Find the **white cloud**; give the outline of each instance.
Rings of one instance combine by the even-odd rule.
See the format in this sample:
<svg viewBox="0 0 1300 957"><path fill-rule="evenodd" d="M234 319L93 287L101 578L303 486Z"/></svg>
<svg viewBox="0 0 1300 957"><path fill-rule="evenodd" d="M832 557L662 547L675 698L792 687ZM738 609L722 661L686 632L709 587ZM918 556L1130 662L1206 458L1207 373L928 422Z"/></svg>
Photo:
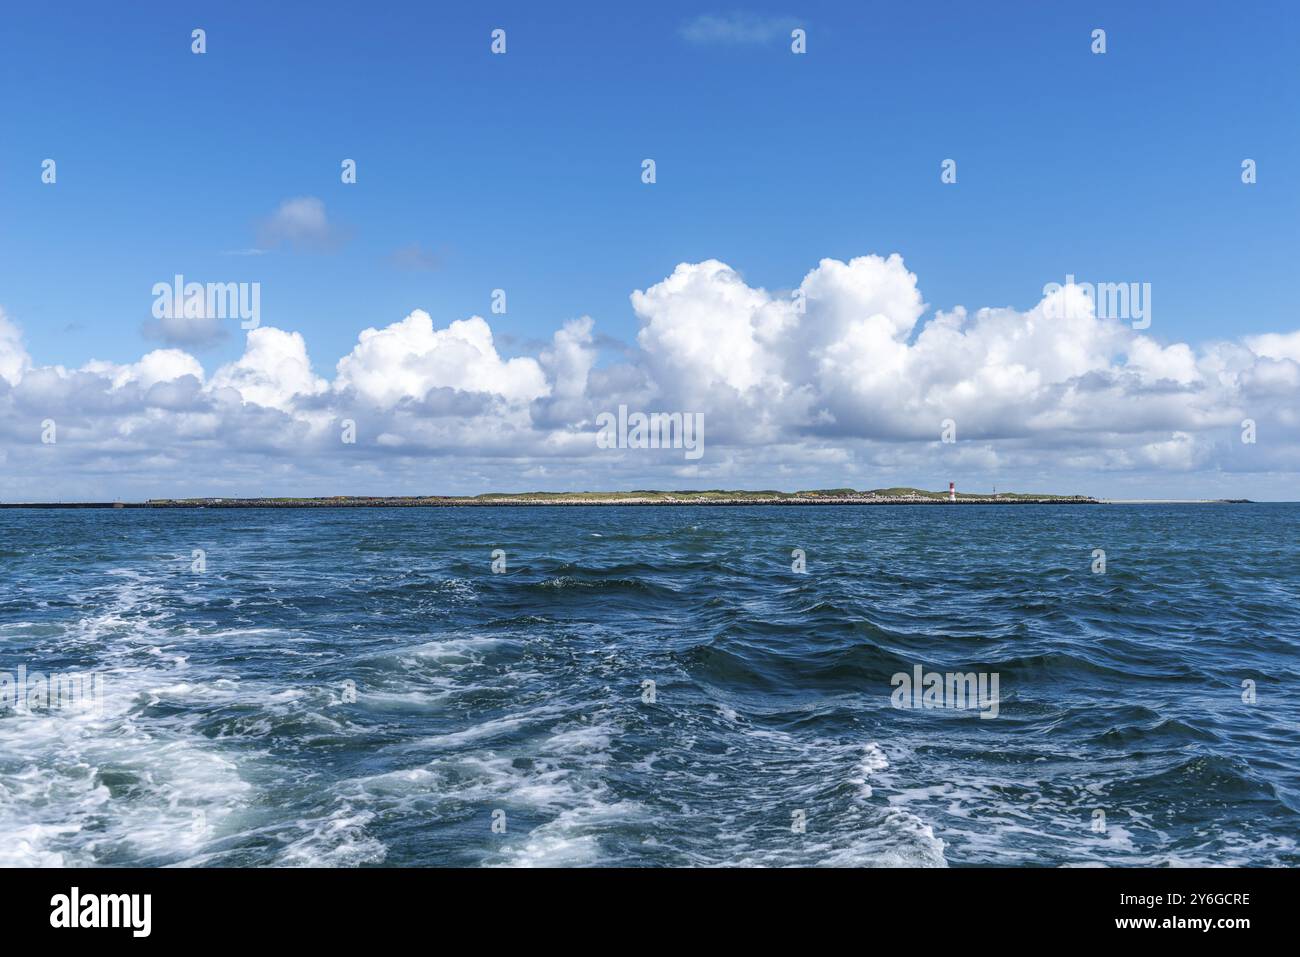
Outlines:
<svg viewBox="0 0 1300 957"><path fill-rule="evenodd" d="M429 313L417 309L404 319L381 329L369 328L360 333L357 346L337 364L336 390L352 389L366 401L385 408L405 399L423 400L431 390L440 388L497 395L512 403L526 402L548 394L548 385L538 361L531 358L502 359L496 351L489 323L477 316L452 322L448 328L435 330Z"/></svg>
<svg viewBox="0 0 1300 957"><path fill-rule="evenodd" d="M679 264L668 277L630 295L640 325L638 348L603 365L595 322L587 316L565 322L536 356L504 357L486 320L476 315L440 326L422 309L384 327L365 329L329 379L315 373L302 334L264 326L248 333L242 356L207 375L200 361L180 349L157 349L126 365L92 360L75 371L33 363L14 324L0 312L0 498L39 498L51 484L109 472L158 494L180 494L181 465L203 463L192 482L225 482L229 493L263 492L273 477L287 492L385 490L444 488L465 491L517 487L544 475L553 487L638 487L692 483L791 487L908 484L928 477L994 475L1001 487L1058 485L1089 492L1097 475L1199 476L1206 483L1237 473L1279 477L1300 471L1300 332L1268 334L1203 346L1161 341L1093 313L1090 300L1070 286L1028 309L954 307L929 316L916 279L899 257L864 256L845 262L823 259L791 290L767 291L718 260ZM710 443L704 460L603 453L595 448L593 417L622 403L646 410L705 412ZM45 416L60 421L60 473L41 472L53 457L24 455ZM342 461L336 426L345 417L358 422L358 443ZM1255 418L1261 439L1251 447L1238 440L1242 418ZM429 456L456 455L457 470L428 471ZM939 444L940 422L957 421L958 445Z"/></svg>
<svg viewBox="0 0 1300 957"><path fill-rule="evenodd" d="M299 333L280 330L273 327L261 327L248 332L245 351L241 358L218 369L212 377L211 387L215 390L231 390L242 402L285 411L292 409L295 399L325 393L329 383L313 374L304 339Z"/></svg>
<svg viewBox="0 0 1300 957"><path fill-rule="evenodd" d="M749 287L732 269L714 261L679 266L670 277L631 298L644 324L640 337L648 367L664 394L673 401L754 425L778 423L787 432L884 441L937 439L942 419L955 419L961 437L991 440L1040 436L1054 447L1072 432L1111 432L1141 436L1157 430L1205 429L1224 425L1235 412L1244 376L1260 373L1259 356L1244 350L1244 368L1215 377L1213 354L1199 356L1185 343L1164 346L1116 321L1095 317L1091 301L1076 287L1066 287L1024 313L1008 308L982 309L971 315L960 306L918 326L926 305L900 257L865 256L844 263L825 259L800 283L806 311L795 310L792 296Z"/></svg>
<svg viewBox="0 0 1300 957"><path fill-rule="evenodd" d="M780 337L795 324L792 303L774 301L765 290L749 288L735 271L720 261L710 260L699 264L680 264L668 278L631 296L632 306L644 324L637 338L658 381L680 393L702 395L712 390L727 389L741 394L776 382L780 371Z"/></svg>
<svg viewBox="0 0 1300 957"><path fill-rule="evenodd" d="M196 358L178 349L163 349L149 352L134 364L122 365L93 360L82 367L82 371L109 379L113 389L120 389L129 384L136 384L146 389L160 382L170 382L188 375L194 377L200 384L204 379L204 370Z"/></svg>
<svg viewBox="0 0 1300 957"><path fill-rule="evenodd" d="M553 392L558 397L568 399L582 398L586 393L589 377L596 360L596 351L592 347L594 322L588 315L565 323L563 327L554 334L552 346L541 354L541 363L554 385Z"/></svg>
<svg viewBox="0 0 1300 957"><path fill-rule="evenodd" d="M584 424L594 419L596 412L590 390L592 372L598 357L593 334L594 322L588 315L567 322L555 333L551 345L539 355L540 366L551 386L548 395L535 401L532 411L533 422L541 428L562 427L568 424Z"/></svg>
<svg viewBox="0 0 1300 957"><path fill-rule="evenodd" d="M1286 334L1269 334L1247 337L1245 341L1247 346L1254 352L1262 356L1274 359L1286 359L1300 363L1300 330Z"/></svg>
<svg viewBox="0 0 1300 957"><path fill-rule="evenodd" d="M30 359L22 344L21 334L17 327L7 319L4 309L0 309L0 377L12 384L17 384L30 363Z"/></svg>

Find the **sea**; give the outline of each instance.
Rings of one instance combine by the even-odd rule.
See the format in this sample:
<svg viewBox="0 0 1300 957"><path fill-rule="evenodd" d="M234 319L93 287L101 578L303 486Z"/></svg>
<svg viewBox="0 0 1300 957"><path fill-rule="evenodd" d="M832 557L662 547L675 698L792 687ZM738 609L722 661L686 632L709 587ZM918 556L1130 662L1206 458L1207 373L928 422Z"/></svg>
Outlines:
<svg viewBox="0 0 1300 957"><path fill-rule="evenodd" d="M708 506L253 509L0 510L0 866L813 866L852 867L1300 865L1300 504L1211 505Z"/></svg>

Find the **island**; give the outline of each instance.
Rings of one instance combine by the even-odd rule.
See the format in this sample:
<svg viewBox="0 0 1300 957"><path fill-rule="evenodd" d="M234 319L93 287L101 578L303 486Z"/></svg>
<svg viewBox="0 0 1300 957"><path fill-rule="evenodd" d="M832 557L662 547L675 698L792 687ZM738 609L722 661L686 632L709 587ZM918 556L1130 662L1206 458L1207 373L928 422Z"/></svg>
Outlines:
<svg viewBox="0 0 1300 957"><path fill-rule="evenodd" d="M1005 492L975 493L932 491L909 487L896 487L867 490L843 488L788 492L773 490L657 490L557 492L493 492L470 496L419 495L360 495L309 497L206 497L148 500L141 502L56 502L0 503L0 509L26 508L161 509L244 508L482 507L521 506L605 506L900 505L1026 505L1251 504L1249 499L1145 499L1139 500L1105 499L1079 494Z"/></svg>
<svg viewBox="0 0 1300 957"><path fill-rule="evenodd" d="M825 489L790 492L771 490L653 490L557 492L495 492L469 496L361 496L150 499L142 503L125 504L121 507L172 508L318 508L379 507L621 506L671 506L692 505L725 506L776 505L877 505L900 504L919 505L982 504L1099 504L1099 499L1083 495L1002 492L991 494L939 492L906 487L859 490L847 488Z"/></svg>

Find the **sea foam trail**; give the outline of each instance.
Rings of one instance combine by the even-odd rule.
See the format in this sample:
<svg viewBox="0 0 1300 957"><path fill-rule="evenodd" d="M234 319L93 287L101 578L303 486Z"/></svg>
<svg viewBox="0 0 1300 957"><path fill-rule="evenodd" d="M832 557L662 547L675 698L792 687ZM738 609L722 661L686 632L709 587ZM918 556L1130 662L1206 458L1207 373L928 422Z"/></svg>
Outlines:
<svg viewBox="0 0 1300 957"><path fill-rule="evenodd" d="M99 709L35 708L26 713L8 712L0 721L0 845L5 863L16 866L71 866L136 863L181 864L200 854L206 842L248 798L252 788L240 777L236 758L216 747L198 731L195 705L224 697L226 690L215 686L177 682L187 671L184 655L163 650L169 638L150 621L160 593L137 574L123 573L112 576L121 582L93 598L99 610L73 620L62 634L45 636L41 643L57 651L94 648L98 660L80 668L102 678L103 692ZM169 716L152 718L151 711L166 702Z"/></svg>
<svg viewBox="0 0 1300 957"><path fill-rule="evenodd" d="M1300 714L1300 551L1293 537L1300 506L944 509L779 507L304 511L48 512L0 511L5 594L0 594L0 670L90 671L104 678L104 711L0 715L0 863L42 865L599 866L1300 865L1300 755L1292 745ZM892 677L924 672L998 674L998 716L954 708L894 707ZM1091 572L1092 548L1108 549L1107 573ZM191 572L190 554L203 547L208 571ZM491 571L495 548L507 552L508 572ZM805 574L791 569L791 549L806 551Z"/></svg>

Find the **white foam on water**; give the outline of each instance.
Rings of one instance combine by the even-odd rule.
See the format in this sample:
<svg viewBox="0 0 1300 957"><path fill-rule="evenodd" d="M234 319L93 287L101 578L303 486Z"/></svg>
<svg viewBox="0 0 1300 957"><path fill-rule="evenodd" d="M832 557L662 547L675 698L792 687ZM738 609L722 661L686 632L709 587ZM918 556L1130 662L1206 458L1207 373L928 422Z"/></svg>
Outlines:
<svg viewBox="0 0 1300 957"><path fill-rule="evenodd" d="M387 847L366 831L375 816L373 812L357 808L348 801L340 801L329 813L316 819L301 818L287 829L290 835L296 832L301 835L290 840L277 856L275 864L279 866L300 867L353 867L365 864L380 864L387 856Z"/></svg>
<svg viewBox="0 0 1300 957"><path fill-rule="evenodd" d="M0 849L0 867L38 867L43 868L68 866L63 853L49 850L49 845L57 840L63 840L79 831L79 825L52 825L48 826L36 824L10 826L0 819L0 830L5 840Z"/></svg>
<svg viewBox="0 0 1300 957"><path fill-rule="evenodd" d="M465 637L444 639L401 650L397 657L402 658L426 659L442 663L472 663L481 660L483 654L512 643L510 640L497 637Z"/></svg>
<svg viewBox="0 0 1300 957"><path fill-rule="evenodd" d="M822 866L839 867L947 867L948 863L944 856L945 842L934 835L933 827L912 813L895 809L890 811L870 829L865 829L844 845L832 847L817 863Z"/></svg>
<svg viewBox="0 0 1300 957"><path fill-rule="evenodd" d="M580 726L553 734L547 742L549 749L557 754L581 754L586 753L604 755L610 747L615 733L609 726L601 725Z"/></svg>
<svg viewBox="0 0 1300 957"><path fill-rule="evenodd" d="M610 746L622 729L595 716L583 716L582 720L553 727L538 749L546 781L539 790L530 780L517 781L504 796L509 803L538 809L560 805L562 809L549 821L532 829L523 839L508 836L495 857L484 863L518 867L592 865L607 859L601 836L608 831L626 828L647 817L647 811L640 803L613 795L606 779Z"/></svg>
<svg viewBox="0 0 1300 957"><path fill-rule="evenodd" d="M641 831L655 836L654 861L673 865L763 867L945 867L945 844L926 819L872 800L867 778L882 788L891 782L890 761L880 743L816 737L757 724L757 717L734 720L715 705L686 718L697 734L681 734L643 762L643 773L656 777L656 816ZM697 752L691 742L706 735L727 744L724 754L712 756Z"/></svg>
<svg viewBox="0 0 1300 957"><path fill-rule="evenodd" d="M427 714L442 711L455 693L451 690L378 691L368 687L359 687L356 692L357 700L355 704L344 702L341 695L331 694L330 706L349 708L359 706L372 711L414 714ZM449 689L455 686L447 681L444 686Z"/></svg>
<svg viewBox="0 0 1300 957"><path fill-rule="evenodd" d="M148 695L147 675L115 671L106 674L104 715L56 711L9 715L0 722L0 823L0 845L21 846L28 865L71 866L139 861L177 864L198 851L215 827L244 802L251 788L240 776L235 762L179 720L145 721L135 714L136 704ZM139 689L133 694L126 689L133 684Z"/></svg>
<svg viewBox="0 0 1300 957"><path fill-rule="evenodd" d="M862 755L857 768L858 774L854 777L850 778L850 782L858 786L860 790L860 796L864 799L869 799L873 797L874 791L868 779L889 768L889 761L879 744L875 742L870 742L862 749Z"/></svg>
<svg viewBox="0 0 1300 957"><path fill-rule="evenodd" d="M537 709L517 715L508 715L485 721L459 731L425 737L419 740L418 745L436 748L451 749L492 739L508 733L514 732L544 717L552 717L562 713L564 709L552 707Z"/></svg>
<svg viewBox="0 0 1300 957"><path fill-rule="evenodd" d="M1043 847L1050 845L1069 867L1111 866L1148 867L1258 866L1295 851L1295 842L1283 839L1254 841L1218 825L1207 830L1200 846L1169 849L1185 842L1158 825L1154 817L1133 805L1118 807L1106 799L1096 779L1035 780L1026 776L1017 779L1023 795L1007 794L1007 778L955 775L940 783L917 785L892 791L888 798L890 807L924 815L937 824L946 840L949 854L958 853L961 860L990 865L1043 864ZM1095 810L1105 811L1105 830L1093 831Z"/></svg>
<svg viewBox="0 0 1300 957"><path fill-rule="evenodd" d="M103 678L102 706L98 711L52 708L0 715L0 862L21 866L80 866L107 863L184 863L196 855L229 816L249 799L252 788L242 777L234 759L196 729L196 716L144 714L148 706L185 697L219 700L229 689L179 677L188 667L183 657L166 653L167 637L146 613L155 610L159 590L136 573L119 571L112 576L122 580L110 596L95 596L96 612L70 624L57 641L60 652L96 652L97 664L71 670Z"/></svg>
<svg viewBox="0 0 1300 957"><path fill-rule="evenodd" d="M380 818L410 821L424 816L437 820L471 817L483 819L483 842L477 854L482 864L500 866L549 866L590 864L609 859L601 841L604 832L644 817L644 809L636 802L615 797L605 778L610 746L621 730L596 716L565 718L572 708L542 706L517 715L500 717L454 732L426 738L405 747L425 752L432 748L449 752L432 757L425 765L346 781L336 785L335 794L354 808L363 808ZM490 833L488 812L497 809L506 812L507 831L499 836ZM507 733L510 739L489 748L482 743ZM526 829L521 822L540 816L549 819Z"/></svg>
<svg viewBox="0 0 1300 957"><path fill-rule="evenodd" d="M433 588L440 598L449 598L455 603L468 602L477 602L479 598L474 582L468 579L458 578L451 578L437 583Z"/></svg>
<svg viewBox="0 0 1300 957"><path fill-rule="evenodd" d="M715 703L714 707L723 718L732 723L737 723L740 719L740 714L733 708L724 704Z"/></svg>
<svg viewBox="0 0 1300 957"><path fill-rule="evenodd" d="M607 828L618 828L645 817L644 807L632 800L612 803L595 802L565 809L550 821L533 829L522 840L507 840L499 852L499 860L493 862L504 866L521 867L593 866L608 858L600 843L599 832Z"/></svg>

